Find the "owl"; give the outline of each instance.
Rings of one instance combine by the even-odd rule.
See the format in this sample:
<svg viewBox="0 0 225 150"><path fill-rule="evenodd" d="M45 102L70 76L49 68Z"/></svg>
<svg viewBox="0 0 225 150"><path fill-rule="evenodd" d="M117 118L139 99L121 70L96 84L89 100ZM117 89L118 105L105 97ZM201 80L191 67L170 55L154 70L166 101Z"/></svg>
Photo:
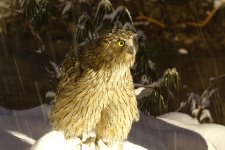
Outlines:
<svg viewBox="0 0 225 150"><path fill-rule="evenodd" d="M50 122L55 130L63 132L66 139L78 137L82 139L84 134L89 134L94 131L96 135L96 140L101 140L109 145L113 143L123 142L126 139L131 128L132 122L139 120L139 112L137 106L136 98L134 92L133 83L130 68L135 63L135 55L137 51L137 35L131 31L121 30L117 30L103 35L90 42L81 50L76 54L73 52L69 52L61 68L61 78L58 87L55 100L50 116Z"/></svg>

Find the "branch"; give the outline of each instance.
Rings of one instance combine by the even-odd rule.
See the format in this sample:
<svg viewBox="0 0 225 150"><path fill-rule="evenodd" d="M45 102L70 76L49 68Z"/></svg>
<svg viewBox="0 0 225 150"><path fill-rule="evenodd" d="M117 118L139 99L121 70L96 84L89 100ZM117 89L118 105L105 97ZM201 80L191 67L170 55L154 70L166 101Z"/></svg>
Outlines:
<svg viewBox="0 0 225 150"><path fill-rule="evenodd" d="M216 77L214 77L210 78L210 82L216 80L223 78L225 78L225 74L221 74L220 76Z"/></svg>
<svg viewBox="0 0 225 150"><path fill-rule="evenodd" d="M221 7L222 5L219 7L217 7L212 10L209 14L203 21L195 22L188 22L180 24L181 27L183 24L187 26L195 27L199 27L200 28L205 27L208 23L209 25L209 23L212 19L214 16L218 11ZM177 25L175 25L175 27L178 26L179 28L179 24Z"/></svg>
<svg viewBox="0 0 225 150"><path fill-rule="evenodd" d="M138 83L134 83L134 87L136 88L141 87L148 88L152 88L153 89L161 86L164 80L162 79L164 78L162 78L158 79L158 80L154 82L149 85L140 84Z"/></svg>
<svg viewBox="0 0 225 150"><path fill-rule="evenodd" d="M14 13L21 14L23 13L19 10L14 9L2 6L0 6L0 8L13 12Z"/></svg>
<svg viewBox="0 0 225 150"><path fill-rule="evenodd" d="M46 51L45 50L44 42L43 41L39 35L34 29L30 21L26 21L26 23L32 34L37 41L39 45L39 47L41 51L42 52ZM14 9L2 6L0 6L0 8L10 11L14 13L16 13L22 15L22 12L19 10Z"/></svg>
<svg viewBox="0 0 225 150"><path fill-rule="evenodd" d="M148 21L146 22L152 23L161 28L166 28L166 25L163 23L153 18L147 16L141 15L135 18L139 21L142 20Z"/></svg>
<svg viewBox="0 0 225 150"><path fill-rule="evenodd" d="M45 46L43 41L39 35L34 29L34 28L31 23L30 21L26 21L26 23L28 26L32 34L37 41L39 45L39 47L41 51L41 53L45 51Z"/></svg>
<svg viewBox="0 0 225 150"><path fill-rule="evenodd" d="M172 28L190 27L197 27L202 28L206 26L212 19L221 7L224 6L224 3L221 3L219 6L215 7L203 21L195 22L184 22L173 25ZM141 14L137 18L136 16L136 20L140 21L143 20L154 24L160 28L165 28L169 26L155 19L148 16L145 16Z"/></svg>
<svg viewBox="0 0 225 150"><path fill-rule="evenodd" d="M141 87L148 88L154 88L154 86L150 85L145 85L137 83L134 83L134 87L137 88Z"/></svg>
<svg viewBox="0 0 225 150"><path fill-rule="evenodd" d="M210 79L209 86L206 88L209 89L212 87L213 81L218 80L225 78L225 74L222 74L217 77L211 77Z"/></svg>

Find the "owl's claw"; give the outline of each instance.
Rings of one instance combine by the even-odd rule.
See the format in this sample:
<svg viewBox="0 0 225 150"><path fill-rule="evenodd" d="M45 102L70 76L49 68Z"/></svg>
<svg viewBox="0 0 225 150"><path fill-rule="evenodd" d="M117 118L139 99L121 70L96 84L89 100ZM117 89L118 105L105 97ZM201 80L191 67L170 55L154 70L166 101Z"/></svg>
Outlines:
<svg viewBox="0 0 225 150"><path fill-rule="evenodd" d="M95 143L96 139L95 137L90 137L86 139L86 141L81 142L84 144L86 144Z"/></svg>
<svg viewBox="0 0 225 150"><path fill-rule="evenodd" d="M93 131L89 133L84 133L82 136L82 142L86 142L86 141L91 139L91 138L95 139L96 137L96 133Z"/></svg>
<svg viewBox="0 0 225 150"><path fill-rule="evenodd" d="M95 132L91 132L87 134L83 134L82 137L82 143L81 150L96 150L96 146L95 142L96 140L96 136Z"/></svg>
<svg viewBox="0 0 225 150"><path fill-rule="evenodd" d="M81 150L96 150L95 138L89 137L91 138L89 138L84 142L82 142Z"/></svg>
<svg viewBox="0 0 225 150"><path fill-rule="evenodd" d="M103 140L100 140L96 141L96 146L97 144L96 150L123 150L123 143L119 142L120 143L112 143L114 144L106 142L103 141Z"/></svg>

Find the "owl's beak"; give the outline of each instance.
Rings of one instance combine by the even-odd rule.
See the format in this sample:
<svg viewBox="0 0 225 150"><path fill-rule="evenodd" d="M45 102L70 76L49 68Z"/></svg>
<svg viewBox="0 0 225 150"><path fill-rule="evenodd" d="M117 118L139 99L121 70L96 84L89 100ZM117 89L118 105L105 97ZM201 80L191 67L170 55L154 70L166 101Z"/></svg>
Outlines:
<svg viewBox="0 0 225 150"><path fill-rule="evenodd" d="M133 38L133 46L131 46L129 47L127 52L133 55L136 55L138 48L137 50L138 44L138 34L135 34Z"/></svg>
<svg viewBox="0 0 225 150"><path fill-rule="evenodd" d="M129 54L134 55L136 54L136 47L132 46L129 46L126 50Z"/></svg>
<svg viewBox="0 0 225 150"><path fill-rule="evenodd" d="M137 34L133 34L135 35L131 38L133 39L129 39L131 40L127 43L126 52L134 56L135 56L135 55L137 52L138 35Z"/></svg>

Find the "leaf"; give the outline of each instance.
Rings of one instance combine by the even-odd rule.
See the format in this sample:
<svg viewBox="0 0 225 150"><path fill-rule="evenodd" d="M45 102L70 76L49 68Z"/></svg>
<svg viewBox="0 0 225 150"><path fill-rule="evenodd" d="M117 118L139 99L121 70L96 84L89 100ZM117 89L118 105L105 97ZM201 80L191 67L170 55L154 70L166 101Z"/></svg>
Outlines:
<svg viewBox="0 0 225 150"><path fill-rule="evenodd" d="M95 26L98 26L96 27L100 26L100 25L103 21L105 15L108 15L112 13L113 12L113 8L111 2L108 0L101 0L101 1L98 5L97 11L95 17L94 22Z"/></svg>
<svg viewBox="0 0 225 150"><path fill-rule="evenodd" d="M47 14L48 0L22 0L21 5L21 11L23 14L26 20L32 21L32 22L34 21L43 22L44 18L45 17L46 17L48 13Z"/></svg>
<svg viewBox="0 0 225 150"><path fill-rule="evenodd" d="M133 73L137 79L138 77L140 81L141 80L140 77L144 75L152 82L152 81L156 80L155 68L151 65L150 64L150 63L153 64L151 60L152 58L151 53L153 52L149 42L146 36L142 33L138 33L138 42L137 40L138 46L138 51L136 55L136 61L134 67Z"/></svg>
<svg viewBox="0 0 225 150"><path fill-rule="evenodd" d="M180 88L181 83L179 75L176 69L177 68L173 68L171 69L167 69L164 73L164 77L163 75L164 80L164 84L163 82L164 87L165 87L169 90L178 91Z"/></svg>
<svg viewBox="0 0 225 150"><path fill-rule="evenodd" d="M112 21L113 23L118 21L122 23L124 25L126 23L131 23L129 24L134 25L132 19L132 18L129 11L126 7L122 6L119 6L115 11L113 16L112 17Z"/></svg>
<svg viewBox="0 0 225 150"><path fill-rule="evenodd" d="M93 40L95 36L94 33L94 26L92 21L88 14L85 12L84 11L82 15L79 19L76 32L75 35L76 42L79 44L83 42Z"/></svg>
<svg viewBox="0 0 225 150"><path fill-rule="evenodd" d="M167 107L166 107L164 99L162 95L156 90L152 90L152 93L149 95L151 96L145 97L139 101L138 105L139 109L147 115L152 115L156 116L164 113L167 112Z"/></svg>

